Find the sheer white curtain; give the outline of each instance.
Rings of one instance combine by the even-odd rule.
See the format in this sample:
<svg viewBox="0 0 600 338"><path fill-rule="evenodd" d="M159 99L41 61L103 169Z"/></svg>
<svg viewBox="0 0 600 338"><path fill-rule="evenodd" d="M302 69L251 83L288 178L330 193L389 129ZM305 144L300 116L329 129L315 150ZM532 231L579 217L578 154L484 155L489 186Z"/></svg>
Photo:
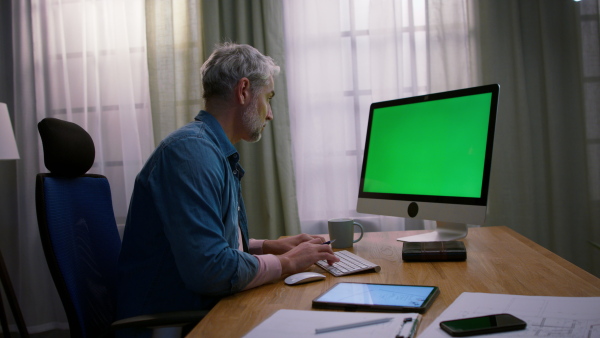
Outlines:
<svg viewBox="0 0 600 338"><path fill-rule="evenodd" d="M330 0L296 1L288 0L284 6L289 99L299 211L303 231L311 233L327 233L326 219L338 217L355 217L370 231L397 230L434 226L431 222L424 222L356 213L359 178L370 103L433 92L462 88L474 83L476 76L472 69L472 50L469 38L471 17L470 8L466 0L401 0Z"/></svg>
<svg viewBox="0 0 600 338"><path fill-rule="evenodd" d="M22 155L18 176L18 232L19 252L13 259L17 260L19 268L16 286L27 324L32 333L67 325L43 256L35 213L35 174L47 171L43 164L43 154L36 126L43 117L53 117L77 123L89 132L95 142L96 158L90 172L106 175L111 183L114 208L118 223L124 223L135 177L153 148L147 65L144 5L144 0L33 0L29 2L13 1L13 36L15 67L15 116L18 141Z"/></svg>

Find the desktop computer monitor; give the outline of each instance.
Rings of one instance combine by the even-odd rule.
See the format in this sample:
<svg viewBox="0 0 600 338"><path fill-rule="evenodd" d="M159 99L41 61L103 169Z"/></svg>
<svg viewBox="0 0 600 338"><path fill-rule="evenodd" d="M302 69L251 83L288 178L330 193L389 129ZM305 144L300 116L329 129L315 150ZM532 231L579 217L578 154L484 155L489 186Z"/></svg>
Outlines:
<svg viewBox="0 0 600 338"><path fill-rule="evenodd" d="M467 224L481 225L485 222L499 88L498 83L470 88L375 103L371 104L361 173L357 211L363 213L431 220L436 221L438 227L433 232L402 238L398 240L423 242L456 240L465 237L468 231Z"/></svg>

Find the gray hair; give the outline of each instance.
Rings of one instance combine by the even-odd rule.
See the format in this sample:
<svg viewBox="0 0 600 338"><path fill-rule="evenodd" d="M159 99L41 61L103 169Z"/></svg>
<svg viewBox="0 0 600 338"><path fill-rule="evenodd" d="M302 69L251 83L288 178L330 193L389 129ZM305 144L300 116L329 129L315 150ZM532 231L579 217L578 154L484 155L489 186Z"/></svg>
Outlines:
<svg viewBox="0 0 600 338"><path fill-rule="evenodd" d="M278 74L280 69L271 57L263 55L255 48L251 46L227 42L217 46L206 62L202 65L201 69L202 82L204 91L203 98L206 99L215 97L228 98L232 93L235 86L239 80L245 77L249 79L250 85L250 89L254 92L255 88L260 88L266 86L270 77Z"/></svg>

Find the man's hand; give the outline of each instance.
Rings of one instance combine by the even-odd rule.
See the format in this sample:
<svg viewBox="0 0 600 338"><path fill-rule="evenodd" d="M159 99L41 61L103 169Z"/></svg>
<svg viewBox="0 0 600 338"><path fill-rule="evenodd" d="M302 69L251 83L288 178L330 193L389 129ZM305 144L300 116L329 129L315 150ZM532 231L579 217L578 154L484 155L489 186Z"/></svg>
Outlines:
<svg viewBox="0 0 600 338"><path fill-rule="evenodd" d="M296 247L303 242L307 242L312 241L316 239L320 239L320 243L326 242L324 238L320 236L316 236L305 234L301 234L293 236L284 238L276 240L265 240L263 243L263 254L271 254L280 255L285 253L291 250Z"/></svg>
<svg viewBox="0 0 600 338"><path fill-rule="evenodd" d="M320 260L327 260L330 265L340 260L334 255L330 245L323 245L323 238L318 237L308 241L304 241L285 253L277 256L281 262L282 270L282 275L298 273L304 271L313 264Z"/></svg>

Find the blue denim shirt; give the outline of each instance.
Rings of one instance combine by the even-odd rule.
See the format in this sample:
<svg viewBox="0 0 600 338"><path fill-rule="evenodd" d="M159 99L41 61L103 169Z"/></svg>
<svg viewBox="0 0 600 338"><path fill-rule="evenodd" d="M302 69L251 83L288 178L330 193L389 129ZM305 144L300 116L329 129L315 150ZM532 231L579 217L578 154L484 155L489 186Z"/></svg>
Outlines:
<svg viewBox="0 0 600 338"><path fill-rule="evenodd" d="M222 297L240 291L251 282L258 270L257 258L238 249L238 225L243 235L244 247L248 245L247 219L241 193L241 179L244 173L239 163L239 155L216 119L202 110L194 121L174 132L162 141L136 178L125 229L119 263L118 308L118 319L136 315L176 310L209 309Z"/></svg>

